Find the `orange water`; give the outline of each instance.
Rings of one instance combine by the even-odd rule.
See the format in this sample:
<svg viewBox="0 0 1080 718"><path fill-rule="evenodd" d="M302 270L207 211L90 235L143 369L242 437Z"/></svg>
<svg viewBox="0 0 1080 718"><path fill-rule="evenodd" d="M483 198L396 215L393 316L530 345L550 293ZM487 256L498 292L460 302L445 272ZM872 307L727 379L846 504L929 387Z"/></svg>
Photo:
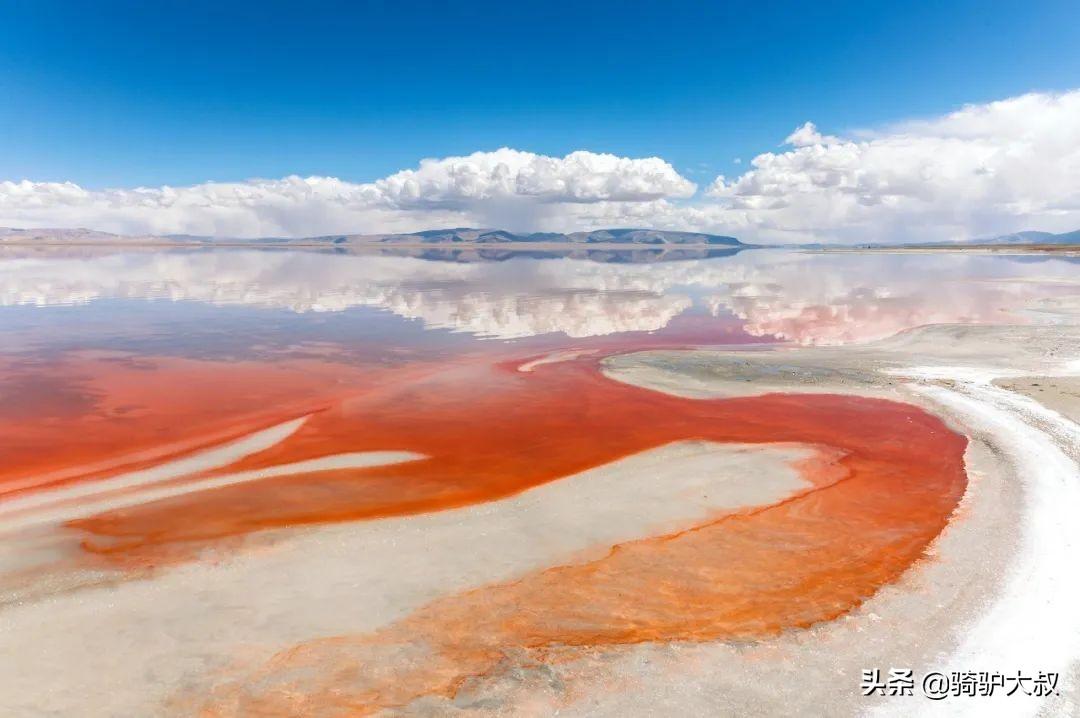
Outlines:
<svg viewBox="0 0 1080 718"><path fill-rule="evenodd" d="M552 568L436 601L377 634L316 640L285 651L254 680L226 686L207 703L210 714L288 715L317 711L347 714L397 706L423 695L451 695L470 677L490 675L513 654L535 660L645 641L755 639L831 619L852 609L917 561L945 524L964 491L963 438L914 405L835 395L784 395L712 400L683 399L618 383L601 375L596 354L520 372L516 369L525 358L462 356L448 362L381 367L320 362L221 363L145 358L136 366L95 357L70 358L64 369L84 377L83 385L107 397L105 410L84 416L73 399L71 408L30 423L6 420L4 443L19 447L0 474L0 485L15 491L44 490L20 485L18 478L51 471L55 481L88 480L312 412L305 426L281 444L217 471L226 473L359 450L408 450L428 458L392 466L318 472L225 487L118 510L70 522L83 536L87 558L121 568L190 559L203 547L268 528L405 515L490 501L672 441L691 439L745 443L798 443L819 447L818 456L801 467L812 488L779 503L715 518L680 533L624 543L596 561ZM75 466L97 467L81 476Z"/></svg>

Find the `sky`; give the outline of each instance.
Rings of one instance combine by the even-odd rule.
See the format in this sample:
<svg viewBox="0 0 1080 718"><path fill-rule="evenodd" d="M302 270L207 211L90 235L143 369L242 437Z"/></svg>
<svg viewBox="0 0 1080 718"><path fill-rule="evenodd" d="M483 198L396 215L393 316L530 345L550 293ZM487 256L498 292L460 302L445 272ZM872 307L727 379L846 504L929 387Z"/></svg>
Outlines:
<svg viewBox="0 0 1080 718"><path fill-rule="evenodd" d="M0 0L0 224L7 226L82 226L120 232L180 232L235 236L397 231L477 223L519 230L574 229L627 224L721 232L760 241L857 241L916 235L937 239L1027 229L1070 230L1080 227L1079 191L1032 180L1043 175L1078 186L1078 103L1071 91L1080 86L1080 10L1074 0L1037 2L604 2L345 3L73 2Z"/></svg>

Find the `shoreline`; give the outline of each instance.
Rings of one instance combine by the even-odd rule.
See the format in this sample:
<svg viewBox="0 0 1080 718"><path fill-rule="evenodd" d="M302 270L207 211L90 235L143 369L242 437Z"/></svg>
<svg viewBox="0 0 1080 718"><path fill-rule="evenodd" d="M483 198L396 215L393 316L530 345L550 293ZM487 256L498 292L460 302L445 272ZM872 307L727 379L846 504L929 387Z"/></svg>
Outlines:
<svg viewBox="0 0 1080 718"><path fill-rule="evenodd" d="M972 254L1049 254L1080 255L1080 245L1034 245L1002 245L930 246L862 247L826 247L804 248L803 251L819 253L852 253L917 254L959 253Z"/></svg>
<svg viewBox="0 0 1080 718"><path fill-rule="evenodd" d="M738 244L674 243L565 242L386 242L289 240L271 241L255 239L251 240L226 240L204 241L166 240L70 241L52 240L0 240L0 248L9 246L24 248L30 246L69 247L98 247L115 248L119 247L188 248L325 248L329 249L346 248L456 249L534 249L538 250L571 249L679 250L684 249L738 250L768 248L763 245Z"/></svg>
<svg viewBox="0 0 1080 718"><path fill-rule="evenodd" d="M1080 254L1080 245L1032 244L991 245L987 244L865 247L855 246L825 246L687 243L553 242L476 242L472 241L450 242L346 241L299 239L266 240L262 239L212 240L155 239L77 240L25 239L0 239L0 252L5 248L25 249L29 248L118 249L319 249L343 251L383 250L476 251L482 250L527 251L639 251L662 252L695 251L738 252L749 250L780 250L827 254L935 254L948 253L1010 255L1043 254L1072 256Z"/></svg>
<svg viewBox="0 0 1080 718"><path fill-rule="evenodd" d="M844 620L814 629L816 649L799 640L791 643L803 668L836 660L821 642L824 636L842 634L844 656L858 655L851 642L877 644L870 655L843 663L851 673L874 665L914 668L916 677L932 670L1016 670L1009 660L1013 650L1023 655L1022 671L1059 671L1061 696L1047 703L1008 704L1013 715L1072 710L1080 696L1072 678L1080 674L1080 643L1076 637L1073 596L1080 590L1061 573L1065 566L1057 554L1080 541L1058 525L1070 525L1055 507L1070 506L1080 478L1077 425L1076 368L1066 358L1054 356L1062 343L1080 343L1080 330L1074 326L1034 327L969 327L927 326L861 347L774 347L748 352L688 350L643 352L605 359L606 376L664 392L681 389L682 396L752 396L770 392L833 391L851 395L896 399L912 403L938 416L969 439L966 461L969 484L963 500L926 559L915 565L896 583L885 587ZM839 702L825 690L822 700L842 714L909 715L948 710L950 715L987 709L984 704L912 704L911 699ZM1041 642L1002 641L999 636L1053 635L1045 652ZM1038 610L1029 605L1030 586L1037 586ZM1053 605L1044 605L1047 596L1066 596ZM915 625L933 628L912 632L904 627ZM802 704L807 715L814 715L813 706ZM855 634L837 625L847 622Z"/></svg>

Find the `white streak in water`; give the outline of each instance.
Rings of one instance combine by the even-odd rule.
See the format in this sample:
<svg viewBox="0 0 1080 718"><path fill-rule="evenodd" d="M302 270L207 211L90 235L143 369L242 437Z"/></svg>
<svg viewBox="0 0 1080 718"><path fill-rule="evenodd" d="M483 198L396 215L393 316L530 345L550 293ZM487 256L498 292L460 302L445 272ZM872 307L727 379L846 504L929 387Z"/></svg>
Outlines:
<svg viewBox="0 0 1080 718"><path fill-rule="evenodd" d="M181 483L166 483L172 480L228 466L248 456L267 450L295 433L308 418L302 417L254 433L224 445L145 469L126 473L107 479L76 484L0 502L0 533L20 530L36 525L62 522L111 510L211 489L268 478L336 469L364 468L419 459L424 456L412 452L382 451L345 453Z"/></svg>
<svg viewBox="0 0 1080 718"><path fill-rule="evenodd" d="M542 365L570 361L596 352L589 350L573 350L550 353L538 358L523 363L517 367L517 371L526 373L531 372L537 367Z"/></svg>
<svg viewBox="0 0 1080 718"><path fill-rule="evenodd" d="M53 504L146 485L178 478L227 466L248 456L268 449L292 435L308 419L304 416L248 435L242 438L214 448L140 470L124 473L108 479L89 481L42 491L0 502L0 515L48 506Z"/></svg>
<svg viewBox="0 0 1080 718"><path fill-rule="evenodd" d="M404 451L373 451L330 455L313 459L224 475L203 480L158 486L88 502L66 503L58 506L20 512L10 519L4 519L3 531L18 530L45 523L57 523L112 510L151 502L200 491L215 489L237 484L271 478L330 470L368 468L376 466L394 464L426 458L421 454Z"/></svg>

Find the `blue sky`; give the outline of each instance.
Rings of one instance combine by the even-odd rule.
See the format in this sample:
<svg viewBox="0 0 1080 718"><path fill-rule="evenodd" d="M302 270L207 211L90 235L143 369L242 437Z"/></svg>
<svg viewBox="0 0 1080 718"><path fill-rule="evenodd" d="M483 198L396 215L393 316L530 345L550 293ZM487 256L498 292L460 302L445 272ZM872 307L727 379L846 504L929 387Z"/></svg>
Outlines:
<svg viewBox="0 0 1080 718"><path fill-rule="evenodd" d="M742 170L731 161L776 149L787 133L809 119L827 134L927 115L1032 91L1070 89L1080 77L1080 11L1074 1L1053 2L591 3L60 2L0 0L0 180L72 181L90 189L316 174L364 182L413 166L421 157L440 157L506 146L558 157L578 148L630 157L661 156L699 185Z"/></svg>

